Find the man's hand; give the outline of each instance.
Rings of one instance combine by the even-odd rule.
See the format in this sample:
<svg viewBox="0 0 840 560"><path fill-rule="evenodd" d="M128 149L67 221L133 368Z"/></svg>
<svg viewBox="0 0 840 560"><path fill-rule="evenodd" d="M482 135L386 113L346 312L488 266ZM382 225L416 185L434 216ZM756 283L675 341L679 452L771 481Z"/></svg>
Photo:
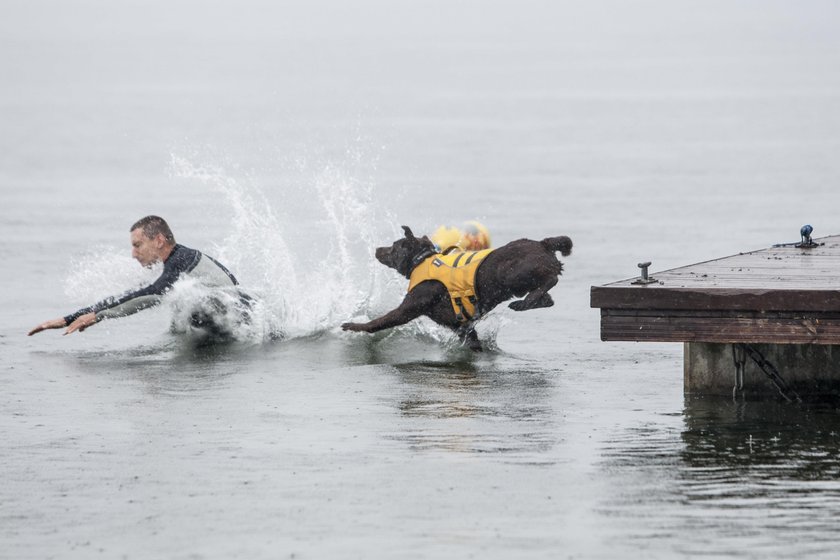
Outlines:
<svg viewBox="0 0 840 560"><path fill-rule="evenodd" d="M55 319L47 321L37 326L28 332L28 336L31 336L45 330L49 329L53 329L62 328L68 325L63 317L61 318Z"/></svg>
<svg viewBox="0 0 840 560"><path fill-rule="evenodd" d="M48 329L55 329L67 327L67 330L62 334L66 335L78 331L83 331L90 326L97 323L95 313L92 312L79 317L68 326L64 318L59 318L47 321L37 326L28 332L28 337Z"/></svg>
<svg viewBox="0 0 840 560"><path fill-rule="evenodd" d="M70 324L64 334L67 335L77 331L81 332L82 331L96 323L96 316L94 312L92 312L80 316L74 321Z"/></svg>

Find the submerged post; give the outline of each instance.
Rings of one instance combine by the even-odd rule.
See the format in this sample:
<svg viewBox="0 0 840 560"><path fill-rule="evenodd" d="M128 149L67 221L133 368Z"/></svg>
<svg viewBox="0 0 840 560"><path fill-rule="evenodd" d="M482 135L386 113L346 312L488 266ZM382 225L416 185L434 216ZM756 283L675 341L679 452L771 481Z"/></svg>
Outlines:
<svg viewBox="0 0 840 560"><path fill-rule="evenodd" d="M780 397L790 401L796 401L803 397L840 396L840 346L828 345L762 344L750 345L757 350L766 361L773 365L781 378L781 383L775 381L753 360L745 360L742 372L742 397ZM684 344L684 392L688 395L733 395L733 389L737 383L737 368L733 358L733 346L740 345L696 342Z"/></svg>

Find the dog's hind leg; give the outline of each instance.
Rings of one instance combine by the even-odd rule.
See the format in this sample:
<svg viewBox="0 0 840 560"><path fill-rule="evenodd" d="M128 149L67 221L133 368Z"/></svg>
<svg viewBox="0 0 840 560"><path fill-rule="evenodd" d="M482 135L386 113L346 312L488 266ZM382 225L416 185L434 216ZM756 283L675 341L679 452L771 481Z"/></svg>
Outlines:
<svg viewBox="0 0 840 560"><path fill-rule="evenodd" d="M554 305L554 301L547 292L558 282L557 276L554 276L537 288L531 291L521 300L510 302L509 307L515 311L524 311L539 308L550 307Z"/></svg>
<svg viewBox="0 0 840 560"><path fill-rule="evenodd" d="M532 298L537 292L536 290L528 294L524 299L515 301L509 304L510 308L516 311L523 311L540 308L550 307L554 305L554 301L550 295L546 293L541 293L536 297L532 299Z"/></svg>

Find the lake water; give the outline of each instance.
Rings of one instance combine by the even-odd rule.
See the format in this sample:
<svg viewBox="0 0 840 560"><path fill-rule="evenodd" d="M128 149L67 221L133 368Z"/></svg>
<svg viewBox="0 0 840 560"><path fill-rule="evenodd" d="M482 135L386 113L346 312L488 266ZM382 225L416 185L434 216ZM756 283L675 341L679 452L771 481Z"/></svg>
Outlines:
<svg viewBox="0 0 840 560"><path fill-rule="evenodd" d="M840 8L833 2L730 1L326 2L5 1L0 8L0 256L5 265L0 332L0 558L397 558L836 557L840 503L840 416L833 406L683 398L681 345L601 343L598 311L589 308L589 287L636 275L638 261L653 260L651 272L799 239L799 226L810 222L817 236L836 234L840 176ZM406 282L372 259L373 248L395 240L403 223L420 232L477 218L491 230L495 246L517 238L568 235L576 242L550 308L520 314L501 306L477 327L489 350L476 355L460 347L450 334L424 320L374 336L340 332L343 320L377 316L400 302ZM169 331L173 303L63 338L58 330L25 337L35 325L155 277L130 259L128 226L150 212L167 217L181 243L215 255L262 301L256 323L235 343L210 347Z"/></svg>

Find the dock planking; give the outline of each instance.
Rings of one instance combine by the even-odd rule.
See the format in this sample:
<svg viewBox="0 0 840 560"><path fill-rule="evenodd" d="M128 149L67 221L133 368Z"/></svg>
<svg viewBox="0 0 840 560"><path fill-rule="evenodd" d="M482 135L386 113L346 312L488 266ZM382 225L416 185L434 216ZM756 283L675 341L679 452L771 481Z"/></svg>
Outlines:
<svg viewBox="0 0 840 560"><path fill-rule="evenodd" d="M656 283L636 285L633 278L591 288L591 307L601 309L601 339L605 341L647 341L680 342L805 344L840 345L840 234L814 240L821 245L811 248L798 248L792 245L752 251L651 274Z"/></svg>

